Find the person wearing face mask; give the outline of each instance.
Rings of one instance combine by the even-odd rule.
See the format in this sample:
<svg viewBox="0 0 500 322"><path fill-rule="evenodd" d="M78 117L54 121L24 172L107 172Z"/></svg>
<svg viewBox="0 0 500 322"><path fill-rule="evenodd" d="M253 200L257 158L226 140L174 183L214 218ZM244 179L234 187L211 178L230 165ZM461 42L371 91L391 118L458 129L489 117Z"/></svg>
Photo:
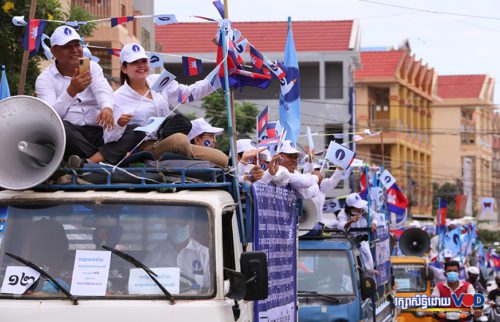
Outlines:
<svg viewBox="0 0 500 322"><path fill-rule="evenodd" d="M459 280L460 264L456 261L450 261L444 264L445 268L446 281L442 282L435 286L432 292L431 296L442 297L447 297L451 298L452 294L455 294L458 298L463 294L475 294L475 290L473 286L468 282ZM474 309L474 317L478 318L482 314L480 309ZM449 308L457 308L452 300ZM463 308L469 310L464 305Z"/></svg>
<svg viewBox="0 0 500 322"><path fill-rule="evenodd" d="M118 122L112 132L105 133L104 142L112 142L118 140L127 128L132 125L145 126L151 117L163 117L168 115L171 109L178 105L178 98L180 94L184 97L191 97L195 100L200 100L211 93L213 89L208 80L201 80L189 86L181 84L174 80L169 83L163 91L159 92L152 91L151 88L160 75L156 74L149 74L150 68L148 56L142 46L135 43L124 45L120 53L121 70L120 77L122 86L114 92L115 106L114 115ZM155 133L151 134L149 140L140 145L139 150L152 153L155 159L160 159L163 154L167 152L176 153L189 158L194 158L209 161L221 167L227 167L228 157L221 151L214 148L216 139L209 134L219 134L223 132L223 128L212 128L213 131L200 138L196 139L194 144L190 142L193 138L191 134L175 133L161 140L158 139ZM192 121L194 131L200 123L200 119Z"/></svg>
<svg viewBox="0 0 500 322"><path fill-rule="evenodd" d="M190 289L199 292L205 292L210 286L210 270L209 251L207 247L201 244L192 237L196 218L195 214L177 214L167 215L166 226L166 230L167 236L166 240L155 247L147 254L143 262L149 267L179 267L181 274L181 283L183 275L190 281ZM181 284L181 292L183 292L183 288Z"/></svg>
<svg viewBox="0 0 500 322"><path fill-rule="evenodd" d="M482 294L486 293L485 289L482 285L480 281L480 271L478 267L474 266L470 266L467 270L468 279L467 280L474 288L477 293L481 293Z"/></svg>
<svg viewBox="0 0 500 322"><path fill-rule="evenodd" d="M346 207L339 212L338 218L339 222L338 227L343 230L347 231L352 228L368 228L368 218L366 210L367 208L367 202L360 197L358 193L352 193L346 197ZM371 218L371 230L375 232L378 222L375 218Z"/></svg>
<svg viewBox="0 0 500 322"><path fill-rule="evenodd" d="M61 26L56 28L50 38L51 52L55 58L55 63L51 65L38 76L35 85L36 95L54 109L62 119L66 135L66 141L65 158L68 157L70 166L80 167L82 159L90 163L106 162L115 163L132 147L142 139L141 133L129 131L125 132L122 139L109 145L103 143L103 134L114 128L114 118L113 113L114 103L113 90L104 76L102 68L96 63L90 60L90 71L80 74L78 66L83 55L82 40L76 30L69 26Z"/></svg>

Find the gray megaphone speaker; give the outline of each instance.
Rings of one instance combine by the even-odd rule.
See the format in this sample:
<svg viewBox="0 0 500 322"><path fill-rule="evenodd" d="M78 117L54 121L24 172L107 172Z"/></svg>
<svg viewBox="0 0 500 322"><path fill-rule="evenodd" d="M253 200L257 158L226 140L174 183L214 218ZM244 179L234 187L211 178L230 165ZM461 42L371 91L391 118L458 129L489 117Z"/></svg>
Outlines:
<svg viewBox="0 0 500 322"><path fill-rule="evenodd" d="M66 139L63 123L57 113L46 103L36 97L22 96L13 96L0 101L0 152L0 187L13 190L21 190L30 188L43 182L49 178L59 166L64 154Z"/></svg>
<svg viewBox="0 0 500 322"><path fill-rule="evenodd" d="M309 233L309 231L313 229L316 224L318 223L319 219L318 211L313 201L311 200L303 200L303 212L299 219L299 225L298 236L302 236Z"/></svg>
<svg viewBox="0 0 500 322"><path fill-rule="evenodd" d="M410 228L403 232L399 240L399 246L402 253L407 256L415 256L420 257L424 255L428 251L430 247L430 239L428 235L424 230L417 228Z"/></svg>

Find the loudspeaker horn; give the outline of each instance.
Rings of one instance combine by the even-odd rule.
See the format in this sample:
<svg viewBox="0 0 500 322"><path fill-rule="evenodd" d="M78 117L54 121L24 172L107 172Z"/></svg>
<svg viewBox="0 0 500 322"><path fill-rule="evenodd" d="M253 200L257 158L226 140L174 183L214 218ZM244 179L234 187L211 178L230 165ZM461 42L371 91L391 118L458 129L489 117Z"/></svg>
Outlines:
<svg viewBox="0 0 500 322"><path fill-rule="evenodd" d="M308 234L315 226L319 222L319 217L317 209L312 200L303 200L303 212L299 219L299 226L298 235L299 237Z"/></svg>
<svg viewBox="0 0 500 322"><path fill-rule="evenodd" d="M54 109L40 99L30 96L19 95L10 97L0 101L0 152L0 187L13 190L21 190L33 187L47 180L59 166L64 154L66 139L63 123L61 119Z"/></svg>
<svg viewBox="0 0 500 322"><path fill-rule="evenodd" d="M430 239L428 235L424 230L417 228L410 228L405 231L401 236L399 240L399 246L402 253L407 256L415 256L420 257L428 251L430 247Z"/></svg>

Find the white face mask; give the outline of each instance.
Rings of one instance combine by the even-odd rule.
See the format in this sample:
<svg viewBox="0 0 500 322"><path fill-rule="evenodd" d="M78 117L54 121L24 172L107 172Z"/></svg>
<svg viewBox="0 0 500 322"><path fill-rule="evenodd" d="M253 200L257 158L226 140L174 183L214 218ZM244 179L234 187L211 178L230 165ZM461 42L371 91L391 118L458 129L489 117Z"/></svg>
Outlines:
<svg viewBox="0 0 500 322"><path fill-rule="evenodd" d="M189 225L185 224L187 225L174 225L168 228L167 232L169 237L175 244L179 244L185 242L190 236L190 229Z"/></svg>

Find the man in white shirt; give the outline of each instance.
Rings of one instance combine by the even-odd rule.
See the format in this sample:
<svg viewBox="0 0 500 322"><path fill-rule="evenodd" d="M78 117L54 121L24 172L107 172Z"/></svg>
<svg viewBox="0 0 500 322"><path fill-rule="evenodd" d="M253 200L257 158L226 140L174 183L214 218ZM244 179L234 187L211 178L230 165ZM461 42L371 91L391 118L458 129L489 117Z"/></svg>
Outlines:
<svg viewBox="0 0 500 322"><path fill-rule="evenodd" d="M250 139L240 139L236 141L237 147L236 146L238 162L237 168L239 181L241 184L245 181L254 182L260 180L264 174L264 170L259 166L256 163L257 158L259 158L259 154L267 149L263 147L258 148L255 142Z"/></svg>
<svg viewBox="0 0 500 322"><path fill-rule="evenodd" d="M53 33L50 39L52 52L56 61L41 73L38 77L35 84L37 97L51 105L63 120L66 134L66 145L65 156L75 155L93 163L104 161L115 163L121 159L129 149L139 142L142 134L130 131L122 140L111 145L104 145L103 138L103 129L110 129L114 127L113 109L114 101L112 88L104 77L102 69L97 63L90 61L90 71L79 75L78 67L83 54L81 39L77 32L70 26L59 26Z"/></svg>

